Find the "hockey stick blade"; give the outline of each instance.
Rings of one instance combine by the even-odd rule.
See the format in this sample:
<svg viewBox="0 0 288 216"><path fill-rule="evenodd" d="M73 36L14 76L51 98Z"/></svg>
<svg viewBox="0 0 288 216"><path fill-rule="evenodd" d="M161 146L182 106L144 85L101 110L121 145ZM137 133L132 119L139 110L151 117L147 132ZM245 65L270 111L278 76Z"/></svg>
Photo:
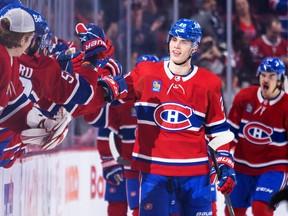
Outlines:
<svg viewBox="0 0 288 216"><path fill-rule="evenodd" d="M208 146L212 148L214 151L220 147L230 142L234 139L234 134L230 131L226 131L228 132L225 132L214 138L208 143Z"/></svg>
<svg viewBox="0 0 288 216"><path fill-rule="evenodd" d="M114 159L118 164L126 166L130 166L132 164L128 161L123 159L120 155L117 149L116 144L114 138L114 133L111 131L109 135L109 147L112 155Z"/></svg>
<svg viewBox="0 0 288 216"><path fill-rule="evenodd" d="M221 177L221 172L219 168L219 166L216 159L215 152L218 148L230 142L234 139L234 134L230 131L228 131L223 133L211 140L208 144L210 153L216 170L218 179L222 178ZM231 202L230 198L228 194L223 194L225 199L226 205L228 209L230 216L235 216L235 215Z"/></svg>

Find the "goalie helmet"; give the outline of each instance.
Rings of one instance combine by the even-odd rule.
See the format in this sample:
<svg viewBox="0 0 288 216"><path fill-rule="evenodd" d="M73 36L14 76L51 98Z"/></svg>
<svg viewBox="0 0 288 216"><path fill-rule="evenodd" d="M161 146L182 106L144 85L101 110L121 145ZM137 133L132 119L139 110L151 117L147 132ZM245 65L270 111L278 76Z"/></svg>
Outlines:
<svg viewBox="0 0 288 216"><path fill-rule="evenodd" d="M285 66L283 62L280 58L276 57L268 57L264 59L259 66L257 71L256 76L258 76L263 72L273 72L277 73L277 80L282 81L283 81L285 73Z"/></svg>
<svg viewBox="0 0 288 216"><path fill-rule="evenodd" d="M183 18L179 20L174 24L173 24L170 30L168 35L167 42L169 43L172 37L177 37L192 41L194 45L195 42L197 46L198 44L199 46L202 36L202 32L200 24L196 21L192 19Z"/></svg>
<svg viewBox="0 0 288 216"><path fill-rule="evenodd" d="M137 60L135 66L139 63L144 61L148 61L157 62L159 61L159 58L155 55L141 55Z"/></svg>

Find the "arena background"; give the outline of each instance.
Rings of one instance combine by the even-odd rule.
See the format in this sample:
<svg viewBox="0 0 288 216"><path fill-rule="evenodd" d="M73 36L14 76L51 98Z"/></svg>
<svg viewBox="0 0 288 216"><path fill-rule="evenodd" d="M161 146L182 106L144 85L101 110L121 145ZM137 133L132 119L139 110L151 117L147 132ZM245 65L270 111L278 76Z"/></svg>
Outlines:
<svg viewBox="0 0 288 216"><path fill-rule="evenodd" d="M53 150L44 152L33 146L29 147L24 157L19 159L11 169L0 169L0 216L76 216L81 215L90 216L106 216L107 203L103 199L105 186L96 142L97 130L87 125L81 118L77 118L71 123L69 133L63 144ZM46 19L53 35L68 41L73 41L81 47L74 30L75 26L78 22L93 22L101 26L108 31L113 23L123 19L127 25L125 40L128 44L121 51L120 47L115 54L123 64L124 72L130 71L135 62L131 39L131 10L132 0L22 0L23 5L28 6L42 13ZM165 21L162 31L162 38L166 37L171 24L181 17L190 17L197 11L200 0L155 0L161 12L159 18L163 19L164 14ZM231 53L232 34L231 25L232 1L228 0L217 0L221 11L227 15L226 21L227 27L227 52ZM230 55L228 55L227 67L226 86L224 90L226 95L226 105L228 109L233 99L232 86L232 73ZM275 213L275 216L281 216L288 215L288 204L282 203ZM222 194L217 194L218 215L223 216L224 200ZM165 39L157 48L159 58L167 55ZM253 0L255 7L262 7L262 12L267 8L266 1ZM250 209L248 215L252 215Z"/></svg>

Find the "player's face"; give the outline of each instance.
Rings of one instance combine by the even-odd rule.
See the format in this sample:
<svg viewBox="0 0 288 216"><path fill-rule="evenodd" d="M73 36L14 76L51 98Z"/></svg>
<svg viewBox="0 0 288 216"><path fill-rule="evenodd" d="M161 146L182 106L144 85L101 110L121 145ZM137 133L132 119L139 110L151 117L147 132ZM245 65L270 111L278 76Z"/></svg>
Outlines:
<svg viewBox="0 0 288 216"><path fill-rule="evenodd" d="M279 93L279 91L277 88L275 91L275 87L276 89L278 83L277 78L277 73L271 72L261 72L259 78L260 76L260 84L261 88L262 96L267 99L272 99L276 97Z"/></svg>
<svg viewBox="0 0 288 216"><path fill-rule="evenodd" d="M174 37L172 37L169 44L170 56L171 60L176 63L180 63L185 61L189 56L191 56L193 50L192 45L192 41L187 40L182 38Z"/></svg>

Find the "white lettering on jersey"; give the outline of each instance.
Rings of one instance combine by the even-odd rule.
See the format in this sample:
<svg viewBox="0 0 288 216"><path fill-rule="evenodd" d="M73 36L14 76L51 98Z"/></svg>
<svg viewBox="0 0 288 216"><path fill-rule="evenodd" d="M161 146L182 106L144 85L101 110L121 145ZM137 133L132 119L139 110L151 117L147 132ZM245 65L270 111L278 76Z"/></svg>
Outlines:
<svg viewBox="0 0 288 216"><path fill-rule="evenodd" d="M62 71L61 75L63 79L68 81L69 83L73 83L74 79L75 78L68 73L69 72L63 71Z"/></svg>
<svg viewBox="0 0 288 216"><path fill-rule="evenodd" d="M33 73L33 69L25 66L21 64L19 66L19 74L22 78L23 77L30 79L31 78Z"/></svg>

